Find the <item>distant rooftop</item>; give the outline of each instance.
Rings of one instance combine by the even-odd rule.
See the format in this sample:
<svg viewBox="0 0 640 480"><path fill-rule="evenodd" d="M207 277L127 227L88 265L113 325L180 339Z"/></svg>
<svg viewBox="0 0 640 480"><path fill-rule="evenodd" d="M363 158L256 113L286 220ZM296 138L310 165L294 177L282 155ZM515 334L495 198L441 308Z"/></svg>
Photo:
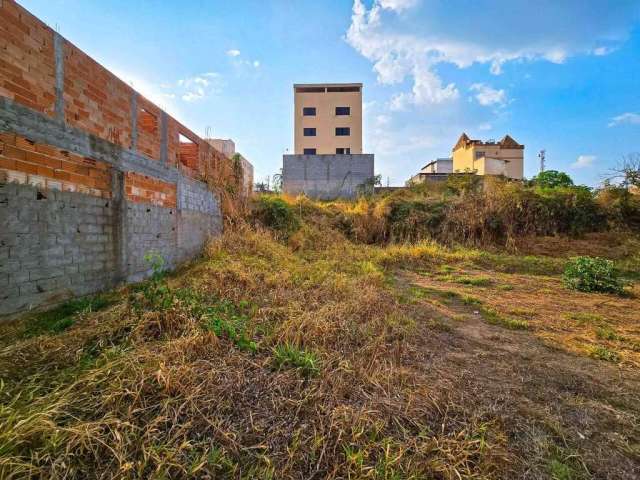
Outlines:
<svg viewBox="0 0 640 480"><path fill-rule="evenodd" d="M361 92L363 83L317 83L315 84L294 84L294 92L299 93L315 93L338 92Z"/></svg>

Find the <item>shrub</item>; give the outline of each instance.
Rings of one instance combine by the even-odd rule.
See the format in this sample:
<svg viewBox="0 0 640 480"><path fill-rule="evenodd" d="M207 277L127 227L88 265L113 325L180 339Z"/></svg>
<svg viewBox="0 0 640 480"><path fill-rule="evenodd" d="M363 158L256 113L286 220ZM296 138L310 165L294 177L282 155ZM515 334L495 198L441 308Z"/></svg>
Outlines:
<svg viewBox="0 0 640 480"><path fill-rule="evenodd" d="M266 195L262 195L256 199L253 215L264 226L273 230L285 239L300 228L301 224L292 206L280 197Z"/></svg>
<svg viewBox="0 0 640 480"><path fill-rule="evenodd" d="M563 276L563 281L566 287L572 289L585 292L600 292L622 294L624 287L624 282L620 279L612 261L604 258L583 256L572 258L567 264Z"/></svg>
<svg viewBox="0 0 640 480"><path fill-rule="evenodd" d="M566 173L554 170L549 170L541 172L539 175L532 177L531 183L535 185L540 187L547 188L566 187L573 186L573 182L569 175L566 174Z"/></svg>

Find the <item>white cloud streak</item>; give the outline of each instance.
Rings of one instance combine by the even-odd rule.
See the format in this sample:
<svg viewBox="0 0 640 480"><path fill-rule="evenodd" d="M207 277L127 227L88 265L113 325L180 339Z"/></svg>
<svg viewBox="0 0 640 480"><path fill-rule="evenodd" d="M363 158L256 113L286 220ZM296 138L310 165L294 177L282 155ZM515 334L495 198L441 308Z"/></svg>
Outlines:
<svg viewBox="0 0 640 480"><path fill-rule="evenodd" d="M507 96L505 90L502 89L498 90L482 83L475 83L470 86L470 91L475 92L475 97L478 103L483 106L500 105L504 105L507 101Z"/></svg>
<svg viewBox="0 0 640 480"><path fill-rule="evenodd" d="M592 155L579 155L575 162L571 164L571 168L578 169L587 168L591 167L594 162L597 158L596 156Z"/></svg>
<svg viewBox="0 0 640 480"><path fill-rule="evenodd" d="M624 124L640 125L640 114L631 112L627 112L620 115L616 116L612 118L608 125L609 127L613 127Z"/></svg>

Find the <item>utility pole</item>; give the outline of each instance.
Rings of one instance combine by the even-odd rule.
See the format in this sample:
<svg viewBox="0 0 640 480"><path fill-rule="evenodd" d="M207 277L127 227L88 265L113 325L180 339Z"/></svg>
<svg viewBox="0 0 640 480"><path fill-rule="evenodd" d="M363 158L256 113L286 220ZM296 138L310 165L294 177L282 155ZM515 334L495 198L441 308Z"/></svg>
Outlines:
<svg viewBox="0 0 640 480"><path fill-rule="evenodd" d="M545 165L546 151L547 150L543 149L538 153L538 156L540 160L540 173L544 172L545 170Z"/></svg>

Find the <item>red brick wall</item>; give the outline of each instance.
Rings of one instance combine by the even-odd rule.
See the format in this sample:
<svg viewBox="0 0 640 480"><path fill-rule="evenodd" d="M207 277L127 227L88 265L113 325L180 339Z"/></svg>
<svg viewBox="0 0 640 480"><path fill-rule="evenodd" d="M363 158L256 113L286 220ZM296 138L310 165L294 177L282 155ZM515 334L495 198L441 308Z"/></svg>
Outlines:
<svg viewBox="0 0 640 480"><path fill-rule="evenodd" d="M169 208L175 208L177 204L177 189L175 184L168 183L152 177L128 171L125 175L125 192L129 201L140 203L148 203Z"/></svg>
<svg viewBox="0 0 640 480"><path fill-rule="evenodd" d="M54 112L55 98L55 66L53 40L53 31L12 0L0 0L0 96L8 97L24 105L52 116ZM65 39L63 43L64 63L64 107L65 121L70 125L125 148L132 148L132 121L131 102L134 90ZM183 173L194 178L204 178L221 192L234 190L224 187L237 183L232 161L176 120L167 115L167 165L179 167ZM138 111L137 151L152 159L159 160L161 156L161 110L138 94L138 109L145 109L157 117L157 131L153 127L152 122ZM197 147L188 147L189 151L183 150L183 163L180 162L180 133L194 141ZM233 202L243 202L240 198L229 197L223 200L223 209L230 212ZM86 185L77 181L77 185Z"/></svg>
<svg viewBox="0 0 640 480"><path fill-rule="evenodd" d="M64 86L65 116L67 123L125 148L131 148L131 98L133 90L87 55L70 43L65 41L64 52Z"/></svg>
<svg viewBox="0 0 640 480"><path fill-rule="evenodd" d="M50 115L54 114L55 94L55 68L53 44L53 31L25 10L17 5L12 1L0 1L0 95L14 100L33 109Z"/></svg>
<svg viewBox="0 0 640 480"><path fill-rule="evenodd" d="M155 160L160 160L161 139L160 122L161 110L149 101L138 95L137 105L138 107L137 120L138 124L137 139L137 149L138 151Z"/></svg>
<svg viewBox="0 0 640 480"><path fill-rule="evenodd" d="M43 189L53 189L65 191L75 191L104 198L111 198L111 168L109 164L65 151L49 145L35 143L28 139L11 133L0 132L0 180L33 185Z"/></svg>

